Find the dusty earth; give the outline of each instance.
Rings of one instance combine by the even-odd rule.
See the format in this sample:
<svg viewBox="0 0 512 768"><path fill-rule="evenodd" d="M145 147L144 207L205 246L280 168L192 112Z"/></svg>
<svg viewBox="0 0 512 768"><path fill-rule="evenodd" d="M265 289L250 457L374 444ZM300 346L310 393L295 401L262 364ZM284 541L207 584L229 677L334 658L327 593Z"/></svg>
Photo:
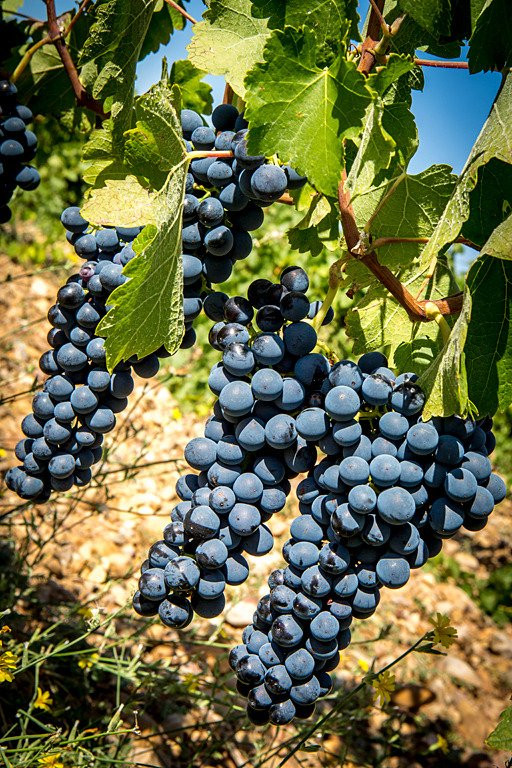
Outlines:
<svg viewBox="0 0 512 768"><path fill-rule="evenodd" d="M108 458L96 475L96 481L76 506L64 500L55 506L61 520L39 518L38 532L41 539L49 539L40 554L32 576L72 593L78 598L98 596L97 603L104 614L124 605L135 589L137 564L143 560L148 546L159 537L175 500L174 483L183 464L183 447L188 439L201 433L201 422L185 414L158 379L148 382L139 379L127 413L120 415L117 430L107 438ZM337 674L341 683L352 685L362 676L366 663L380 667L400 654L429 627L428 620L437 611L449 615L459 637L447 656L410 655L395 671L402 688L395 695L395 705L404 712L419 712L428 721L447 720L463 756L461 764L480 768L503 767L509 755L492 752L483 744L509 700L512 683L512 624L500 630L454 582L439 583L434 570L416 571L407 586L398 592L385 591L377 613L371 620L355 624L354 644L345 652ZM0 391L4 403L0 412L0 470L4 471L14 462L13 447L20 436L19 421L29 410L32 387L42 381L36 362L46 347L47 313L59 285L59 276L47 271L35 274L0 257L0 310L3 322L0 343ZM506 501L492 516L486 529L476 534L464 533L446 544L445 550L463 569L485 579L496 565L509 561L512 532L511 504ZM257 598L266 592L265 576L282 562L278 545L271 555L253 560L250 580L236 591L231 589L225 617L211 621L205 631L238 640L242 627L250 621ZM276 539L286 539L289 519L296 515L293 503L271 523ZM157 626L151 628L152 636L171 639L171 645L160 646L159 654L178 653L175 635ZM20 501L4 489L0 493L1 512L17 507ZM329 754L337 754L337 735L327 739ZM307 756L308 765L326 764L320 754ZM25 520L28 513L14 510L9 519ZM418 764L390 759L389 767ZM30 529L19 524L17 536L27 536ZM369 642L386 628L390 630L377 642ZM376 729L382 715L377 711L372 717ZM443 752L439 749L436 765L443 766ZM233 765L242 764L236 760L237 749L233 744ZM134 742L134 760L140 755ZM144 762L153 762L144 753ZM27 391L25 396L10 397Z"/></svg>

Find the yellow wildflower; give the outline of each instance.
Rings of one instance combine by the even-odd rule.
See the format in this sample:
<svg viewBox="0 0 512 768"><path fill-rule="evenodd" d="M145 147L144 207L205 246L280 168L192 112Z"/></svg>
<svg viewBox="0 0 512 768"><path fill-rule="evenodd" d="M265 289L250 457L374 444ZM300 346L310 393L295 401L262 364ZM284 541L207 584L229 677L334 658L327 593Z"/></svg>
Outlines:
<svg viewBox="0 0 512 768"><path fill-rule="evenodd" d="M361 658L357 661L359 668L366 674L369 670L369 665L367 661Z"/></svg>
<svg viewBox="0 0 512 768"><path fill-rule="evenodd" d="M13 682L14 677L10 671L15 669L19 658L9 651L4 651L0 656L0 683L5 682Z"/></svg>
<svg viewBox="0 0 512 768"><path fill-rule="evenodd" d="M371 684L374 689L374 700L380 699L381 706L390 701L391 694L395 689L395 675L388 670L383 672L377 677L373 679Z"/></svg>
<svg viewBox="0 0 512 768"><path fill-rule="evenodd" d="M38 764L44 768L64 768L63 763L59 761L61 752L48 755L38 759Z"/></svg>
<svg viewBox="0 0 512 768"><path fill-rule="evenodd" d="M181 410L177 407L173 407L171 414L173 419L176 420L181 420L182 418L182 414Z"/></svg>
<svg viewBox="0 0 512 768"><path fill-rule="evenodd" d="M429 747L429 752L431 752L439 750L445 754L449 752L448 742L440 733L437 737L437 741Z"/></svg>
<svg viewBox="0 0 512 768"><path fill-rule="evenodd" d="M448 648L453 644L458 636L456 628L450 625L450 620L448 616L438 613L437 612L436 616L431 618L430 621L434 628L433 637L435 644L441 644L443 647Z"/></svg>
<svg viewBox="0 0 512 768"><path fill-rule="evenodd" d="M9 633L11 630L9 626L7 625L3 625L0 629L0 634L2 634Z"/></svg>
<svg viewBox="0 0 512 768"><path fill-rule="evenodd" d="M78 661L78 666L83 669L89 669L93 667L99 658L99 653L96 652L91 654L84 657Z"/></svg>
<svg viewBox="0 0 512 768"><path fill-rule="evenodd" d="M53 700L50 695L48 691L43 692L39 686L37 689L37 696L33 704L34 708L43 709L41 710L50 711L51 706L53 706Z"/></svg>

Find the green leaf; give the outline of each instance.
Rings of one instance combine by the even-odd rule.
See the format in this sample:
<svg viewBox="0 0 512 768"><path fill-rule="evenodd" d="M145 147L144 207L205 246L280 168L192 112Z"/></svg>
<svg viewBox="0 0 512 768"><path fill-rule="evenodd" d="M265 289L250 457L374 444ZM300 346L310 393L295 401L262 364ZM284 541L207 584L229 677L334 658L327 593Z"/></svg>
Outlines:
<svg viewBox="0 0 512 768"><path fill-rule="evenodd" d="M210 85L202 80L206 73L198 69L189 60L178 60L173 63L170 75L170 82L180 87L182 107L192 109L203 115L211 114L213 102Z"/></svg>
<svg viewBox="0 0 512 768"><path fill-rule="evenodd" d="M265 43L269 33L266 20L255 16L250 0L209 0L208 9L203 16L203 21L194 25L192 39L188 47L190 61L197 67L214 75L222 75L237 94L243 97L245 92L244 81L246 75L256 62L262 61Z"/></svg>
<svg viewBox="0 0 512 768"><path fill-rule="evenodd" d="M512 306L512 262L494 258L489 255L481 255L473 265L467 277L467 284L472 300L472 309L464 351L466 359L469 387L469 396L481 415L493 415L498 409L503 410L512 403L512 330L510 326ZM512 240L508 234L508 255L512 259ZM486 246L485 250L486 254L492 249Z"/></svg>
<svg viewBox="0 0 512 768"><path fill-rule="evenodd" d="M393 138L385 129L383 125L383 117L384 107L380 101L372 103L368 106L364 122L364 129L358 141L359 148L348 175L346 185L352 196L362 195L372 188L379 173L389 167L396 148L396 144Z"/></svg>
<svg viewBox="0 0 512 768"><path fill-rule="evenodd" d="M120 361L135 355L143 357L164 345L170 353L175 352L181 342L183 332L181 240L181 224L188 160L181 134L179 90L175 85L171 91L165 77L137 101L137 113L151 147L156 148L162 163L161 171L170 170L162 190L151 197L151 211L154 223L146 226L133 244L137 256L129 262L124 271L129 280L113 292L108 301L113 307L102 320L97 331L107 337L105 345L109 370ZM131 147L132 159L140 164L141 175L152 175L144 163L146 156L142 157L137 154L137 147ZM124 202L127 208L143 205L141 197ZM105 211L116 221L116 215L132 215L131 210L124 214L109 210L105 201ZM134 133L130 132L128 142L132 141ZM142 195L140 186L137 194Z"/></svg>
<svg viewBox="0 0 512 768"><path fill-rule="evenodd" d="M435 648L433 642L427 642L415 648L416 652L428 654L433 655L439 655L446 656L447 654Z"/></svg>
<svg viewBox="0 0 512 768"><path fill-rule="evenodd" d="M16 84L25 101L29 102L34 113L61 115L62 113L75 109L76 101L69 78L65 71L55 45L44 45L36 51ZM89 33L90 22L87 14L83 14L74 25L71 33L66 39L67 48L75 61L86 40ZM45 29L42 27L32 32L34 42L38 42L44 35ZM66 14L60 17L62 25L67 26L71 20L71 14ZM28 43L18 52L21 56L30 47Z"/></svg>
<svg viewBox="0 0 512 768"><path fill-rule="evenodd" d="M292 248L302 253L309 253L314 257L320 255L325 249L334 250L339 240L339 222L335 204L317 193L311 199L309 208L303 218L288 233L288 240Z"/></svg>
<svg viewBox="0 0 512 768"><path fill-rule="evenodd" d="M451 167L444 165L434 165L418 174L410 175L403 173L392 179L385 179L383 183L364 194L354 196L352 200L356 221L360 230L367 229L373 242L380 238L429 238L435 230L436 223L443 212L455 186L456 178L451 172ZM408 266L416 259L423 246L419 243L393 243L378 248L379 261L392 269ZM360 270L364 269L363 265L358 265Z"/></svg>
<svg viewBox="0 0 512 768"><path fill-rule="evenodd" d="M427 420L434 416L446 416L456 414L464 417L473 411L468 395L467 377L465 359L463 352L471 313L471 294L466 286L462 310L453 327L447 343L429 367L419 379L419 383L428 397L422 415L423 420Z"/></svg>
<svg viewBox="0 0 512 768"><path fill-rule="evenodd" d="M157 0L154 12L151 18L139 55L139 60L144 59L148 54L157 52L162 45L168 44L174 31L184 29L186 21L183 15L162 0Z"/></svg>
<svg viewBox="0 0 512 768"><path fill-rule="evenodd" d="M112 308L98 325L97 333L106 337L107 367L111 370L122 360L126 360L132 356L144 357L163 345L172 355L179 347L183 334L181 235L181 220L188 162L184 159L169 175L166 185L155 201L156 217L156 226L151 225L145 228L133 244L138 255L128 263L123 272L130 280L114 290L109 299Z"/></svg>
<svg viewBox="0 0 512 768"><path fill-rule="evenodd" d="M483 246L497 226L502 223L512 209L512 165L507 164L500 160L493 158L485 165L479 168L476 186L469 195L469 216L462 228L462 235L478 245Z"/></svg>
<svg viewBox="0 0 512 768"><path fill-rule="evenodd" d="M395 352L405 344L422 345L438 351L440 346L439 330L436 323L412 322L406 310L388 293L386 288L372 276L371 284L365 295L350 307L345 318L347 336L354 339L353 354L359 354L379 348L387 347L390 359L400 362L401 358L395 358ZM436 300L448 294L452 285L452 277L446 266L427 287L426 298ZM416 274L414 269L408 269L399 274L400 280L414 296L422 286L422 278ZM366 269L362 263L357 265L362 269Z"/></svg>
<svg viewBox="0 0 512 768"><path fill-rule="evenodd" d="M408 372L412 371L420 375L426 370L433 361L438 352L438 343L429 337L420 337L409 342L404 342L399 345L395 351L394 358L395 368L400 372Z"/></svg>
<svg viewBox="0 0 512 768"><path fill-rule="evenodd" d="M101 187L109 179L124 179L129 172L128 167L124 164L123 155L124 145L118 142L114 147L113 132L112 134L113 120L105 120L101 128L93 132L88 142L84 146L82 155L84 162L83 178L87 185Z"/></svg>
<svg viewBox="0 0 512 768"><path fill-rule="evenodd" d="M420 27L437 36L444 34L448 34L450 30L451 14L449 0L420 0L399 0L399 4L403 12L408 13Z"/></svg>
<svg viewBox="0 0 512 768"><path fill-rule="evenodd" d="M314 31L320 46L337 41L346 34L348 21L350 25L350 38L359 40L357 4L356 0L325 0L319 3L305 3L301 0L253 0L254 14L259 17L268 19L268 26L272 29L284 29L285 25L297 28L305 26Z"/></svg>
<svg viewBox="0 0 512 768"><path fill-rule="evenodd" d="M508 707L501 713L499 721L496 727L485 741L486 745L493 749L506 751L509 752L512 748L512 705Z"/></svg>
<svg viewBox="0 0 512 768"><path fill-rule="evenodd" d="M84 218L92 224L99 227L130 227L143 226L155 222L155 215L153 199L148 189L144 188L134 176L129 176L121 180L107 180L103 188L93 190L90 196L81 211Z"/></svg>
<svg viewBox="0 0 512 768"><path fill-rule="evenodd" d="M126 163L134 173L148 179L153 189L160 189L172 168L184 159L186 151L173 105L180 103L178 86L173 86L171 90L165 76L160 82L151 87L149 91L136 100L136 127L125 134L126 138L124 155Z"/></svg>
<svg viewBox="0 0 512 768"><path fill-rule="evenodd" d="M470 72L475 73L480 71L499 70L512 67L512 19L511 8L509 0L487 0L476 22L475 28L469 42L468 60Z"/></svg>
<svg viewBox="0 0 512 768"><path fill-rule="evenodd" d="M1 9L4 13L8 15L8 14L13 13L19 10L23 4L23 0L3 0Z"/></svg>
<svg viewBox="0 0 512 768"><path fill-rule="evenodd" d="M509 139L507 127L512 121L512 78L509 74L486 122L473 148L462 174L430 240L423 250L421 257L421 263L426 271L436 257L449 243L453 243L459 234L463 223L468 219L470 212L470 194L477 182L479 169L493 158L512 164L512 143Z"/></svg>
<svg viewBox="0 0 512 768"><path fill-rule="evenodd" d="M81 53L80 64L87 65L84 69L84 84L95 98L103 100L113 119L112 130L113 148L123 144L123 134L131 125L136 66L141 48L154 11L156 0L138 0L137 4L129 0L99 0L94 5L95 19Z"/></svg>
<svg viewBox="0 0 512 768"><path fill-rule="evenodd" d="M343 164L343 141L347 138L355 138L361 130L365 111L372 97L362 74L357 71L356 64L340 55L328 68L320 69L316 64L318 50L315 35L308 29L299 32L288 27L282 32L274 30L265 48L264 62L255 66L246 78L246 117L250 124L249 151L268 155L278 153L282 162L290 162L319 191L335 198Z"/></svg>

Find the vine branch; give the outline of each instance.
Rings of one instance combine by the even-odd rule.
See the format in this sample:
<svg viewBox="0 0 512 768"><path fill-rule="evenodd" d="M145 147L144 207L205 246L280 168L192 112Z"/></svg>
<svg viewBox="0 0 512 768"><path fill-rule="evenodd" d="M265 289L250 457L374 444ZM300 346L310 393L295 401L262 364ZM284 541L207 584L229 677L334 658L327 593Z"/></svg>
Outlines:
<svg viewBox="0 0 512 768"><path fill-rule="evenodd" d="M169 5L182 15L182 16L193 24L197 24L197 20L194 18L184 9L176 2L173 0L165 0L167 3Z"/></svg>
<svg viewBox="0 0 512 768"><path fill-rule="evenodd" d="M374 65L375 59L374 48L379 44L381 28L381 19L383 22L383 11L386 0L374 0L372 3L372 8L369 19L366 38L362 45L361 52L361 56L358 68L363 74L368 74Z"/></svg>
<svg viewBox="0 0 512 768"><path fill-rule="evenodd" d="M421 301L415 298L393 273L385 266L380 263L374 250L365 250L361 253L361 239L350 197L349 191L345 189L346 171L344 171L338 189L338 199L340 210L342 227L348 251L352 257L357 259L363 263L387 289L391 293L401 306L405 308L412 320L417 321L429 321L433 317L428 317L425 308L426 301ZM462 292L452 296L429 303L436 305L441 315L448 315L460 312L462 305Z"/></svg>
<svg viewBox="0 0 512 768"><path fill-rule="evenodd" d="M72 87L78 105L89 109L101 117L104 120L107 116L103 110L101 103L88 94L80 80L78 72L59 26L58 18L56 12L54 0L45 0L47 8L47 12L49 35L50 40L55 46ZM82 3L82 11L86 4Z"/></svg>
<svg viewBox="0 0 512 768"><path fill-rule="evenodd" d="M414 62L417 66L426 67L433 67L451 69L468 69L469 66L467 61L459 61L420 59L415 58Z"/></svg>
<svg viewBox="0 0 512 768"><path fill-rule="evenodd" d="M343 232L349 254L363 263L406 311L413 321L430 321L434 319L432 307L436 307L435 314L440 316L458 313L462 307L462 292L437 301L418 300L410 292L388 268L380 263L374 249L368 243L368 232L360 233L357 224L349 192L345 187L347 169L343 169L342 176L338 186L338 201ZM383 17L384 0L372 0L370 16L368 23L367 34L361 48L361 57L357 68L363 75L368 75L376 62L377 55L381 56L386 53L385 47L392 33L391 29L386 35L387 25ZM425 304L429 304L429 312L425 308ZM457 64L461 62L451 62Z"/></svg>

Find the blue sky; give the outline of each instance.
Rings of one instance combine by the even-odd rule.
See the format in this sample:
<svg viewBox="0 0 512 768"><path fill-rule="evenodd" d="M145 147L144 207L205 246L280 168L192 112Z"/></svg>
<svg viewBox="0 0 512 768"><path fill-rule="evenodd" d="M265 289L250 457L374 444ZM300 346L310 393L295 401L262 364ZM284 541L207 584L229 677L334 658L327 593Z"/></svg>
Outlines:
<svg viewBox="0 0 512 768"><path fill-rule="evenodd" d="M455 70L424 68L425 87L423 92L413 92L413 108L420 136L420 146L409 168L412 173L417 172L434 163L445 163L452 166L456 172L460 172L488 113L499 85L500 76L497 72L470 76L465 70ZM186 57L186 48L191 36L191 25L187 24L186 29L174 35L169 45L148 57L139 65L137 88L142 93L160 77L162 55L166 56L169 62ZM25 0L22 11L40 18L45 18L45 6L42 0ZM199 19L204 9L203 0L192 0L186 6L192 16ZM222 97L224 84L222 78L208 77L214 89L214 98L217 103ZM62 12L72 6L72 0L57 0L57 11ZM360 12L365 14L369 2L360 2Z"/></svg>

